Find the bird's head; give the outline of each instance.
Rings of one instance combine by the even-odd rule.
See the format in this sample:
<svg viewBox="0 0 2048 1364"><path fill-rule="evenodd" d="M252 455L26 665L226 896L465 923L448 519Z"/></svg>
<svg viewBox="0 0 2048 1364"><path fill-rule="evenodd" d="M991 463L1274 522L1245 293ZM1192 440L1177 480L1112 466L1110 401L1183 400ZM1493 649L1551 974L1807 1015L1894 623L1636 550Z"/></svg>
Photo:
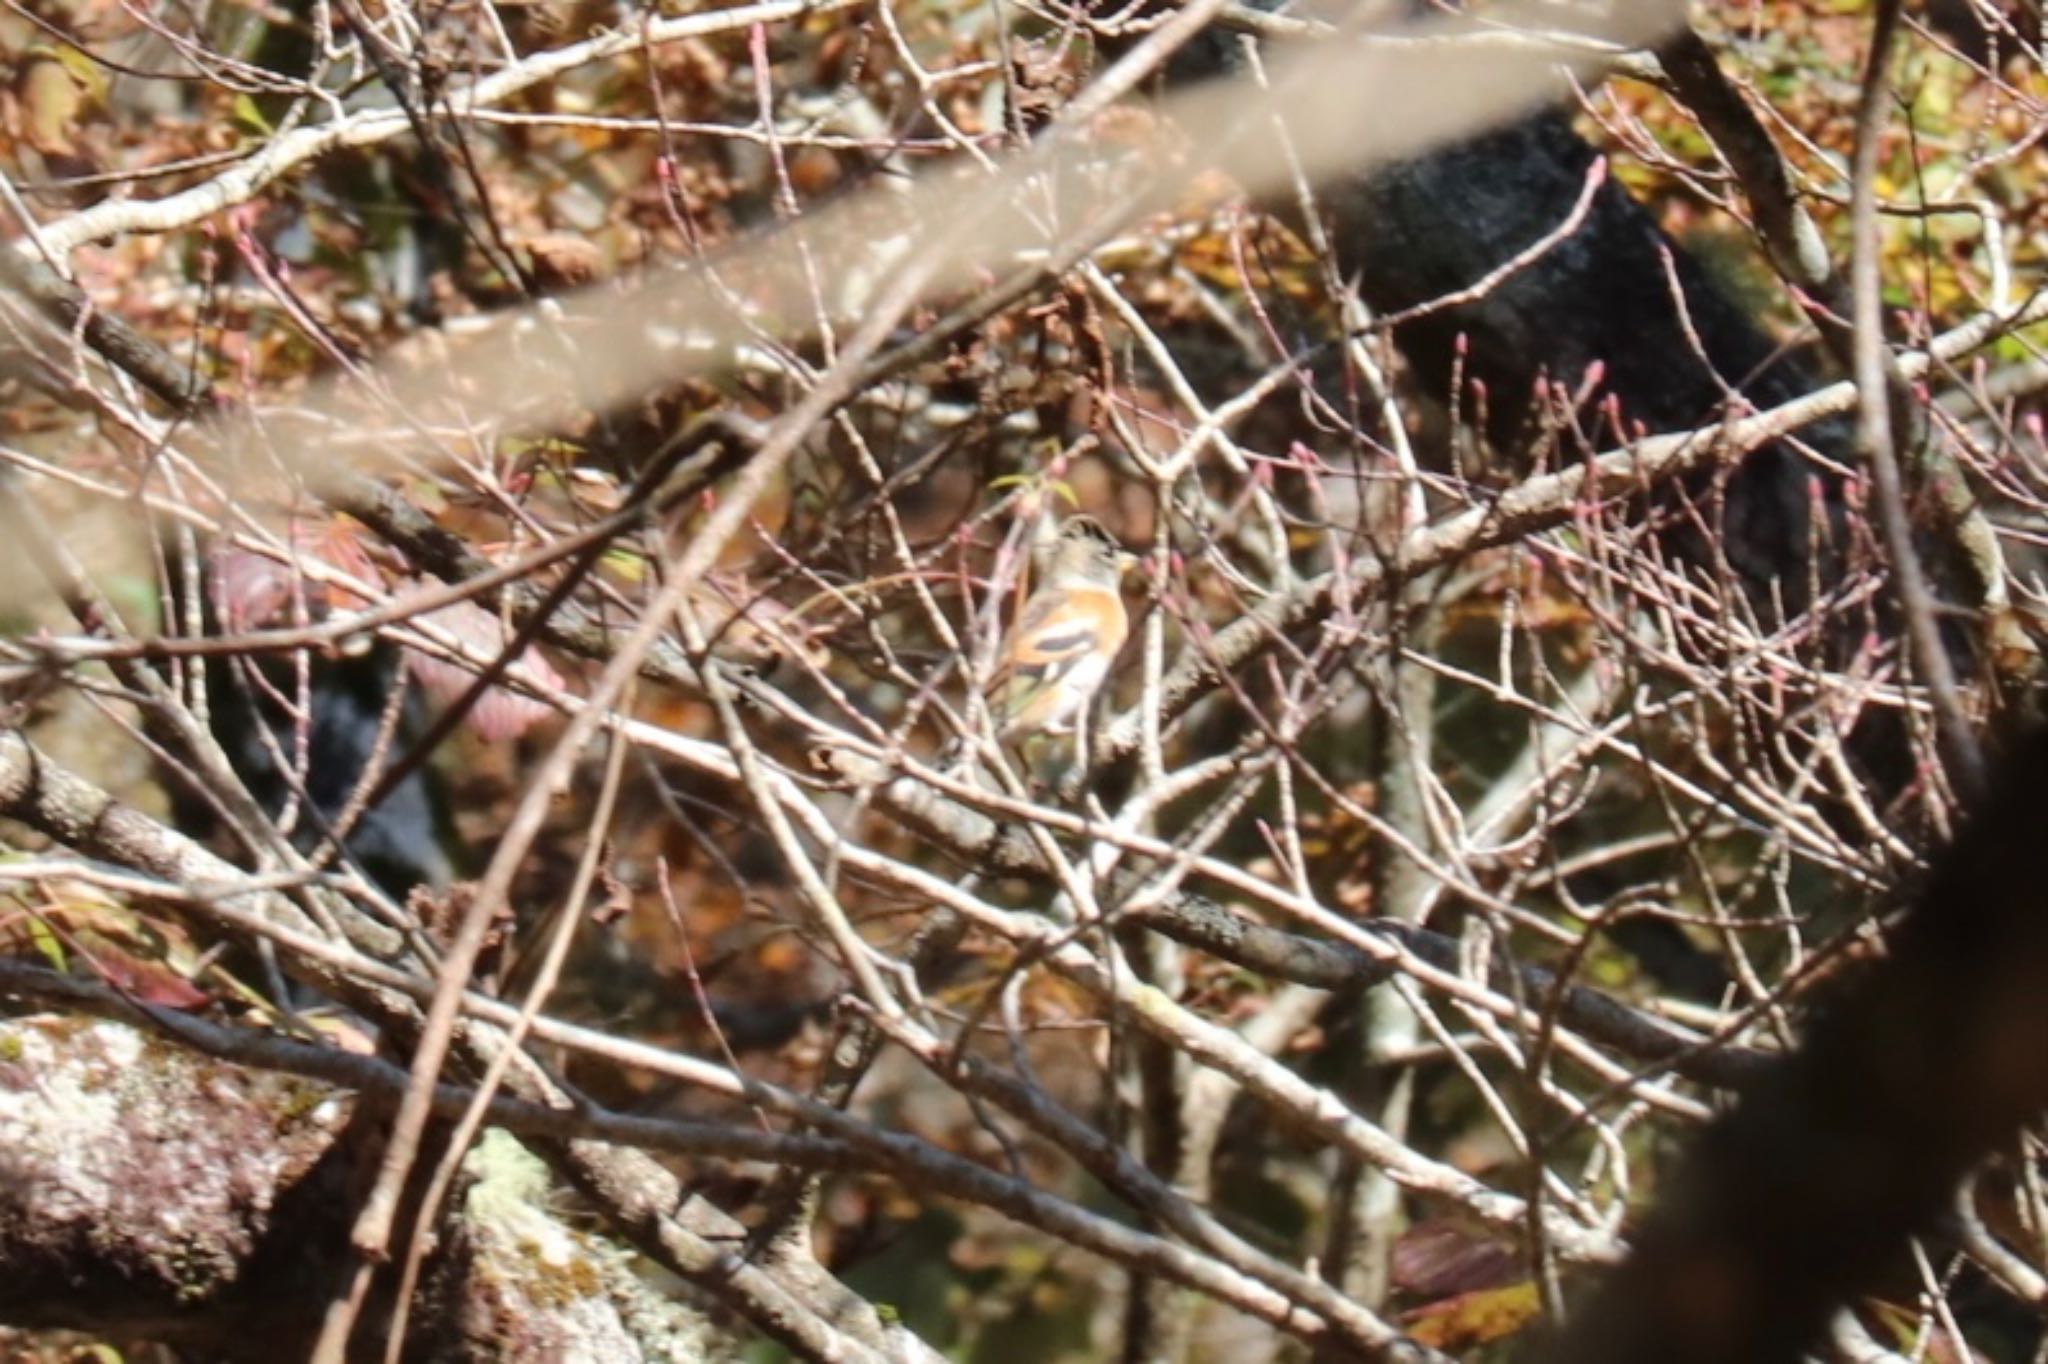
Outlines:
<svg viewBox="0 0 2048 1364"><path fill-rule="evenodd" d="M1050 581L1075 581L1112 588L1118 585L1122 576L1136 561L1101 523L1086 515L1075 515L1060 525L1048 576Z"/></svg>

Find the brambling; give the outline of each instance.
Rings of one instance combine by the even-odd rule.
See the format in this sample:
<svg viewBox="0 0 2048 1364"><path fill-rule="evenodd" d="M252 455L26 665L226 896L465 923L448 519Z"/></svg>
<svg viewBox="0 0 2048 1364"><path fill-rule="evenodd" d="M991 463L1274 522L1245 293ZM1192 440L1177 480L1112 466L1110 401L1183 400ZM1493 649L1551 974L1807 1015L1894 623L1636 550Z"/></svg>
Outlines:
<svg viewBox="0 0 2048 1364"><path fill-rule="evenodd" d="M1128 618L1119 588L1122 573L1131 561L1106 529L1090 517L1074 515L1061 525L1044 578L1029 596L1006 637L988 690L1002 738L1007 742L1039 735L1067 735L1103 684L1128 634Z"/></svg>

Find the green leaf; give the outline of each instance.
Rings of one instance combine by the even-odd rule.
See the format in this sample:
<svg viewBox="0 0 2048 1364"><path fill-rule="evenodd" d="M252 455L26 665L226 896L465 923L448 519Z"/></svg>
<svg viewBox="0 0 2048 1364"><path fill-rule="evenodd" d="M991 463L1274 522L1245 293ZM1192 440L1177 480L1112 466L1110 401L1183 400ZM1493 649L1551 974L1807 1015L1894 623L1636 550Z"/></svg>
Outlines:
<svg viewBox="0 0 2048 1364"><path fill-rule="evenodd" d="M238 124L257 133L267 135L274 134L275 128L249 93L237 94L232 106L232 114Z"/></svg>
<svg viewBox="0 0 2048 1364"><path fill-rule="evenodd" d="M61 940L41 916L32 914L27 917L28 932L31 943L57 972L68 972L68 957Z"/></svg>

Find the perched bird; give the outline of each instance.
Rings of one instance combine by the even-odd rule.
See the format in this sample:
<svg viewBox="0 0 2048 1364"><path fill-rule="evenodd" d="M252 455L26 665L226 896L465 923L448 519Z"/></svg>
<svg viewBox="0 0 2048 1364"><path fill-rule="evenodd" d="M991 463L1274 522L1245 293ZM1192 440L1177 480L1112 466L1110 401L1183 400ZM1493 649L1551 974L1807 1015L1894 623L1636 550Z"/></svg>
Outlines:
<svg viewBox="0 0 2048 1364"><path fill-rule="evenodd" d="M1047 571L1026 602L1004 641L989 693L1003 740L1069 733L1105 680L1128 632L1128 619L1118 585L1129 558L1108 531L1090 517L1074 516L1061 525Z"/></svg>

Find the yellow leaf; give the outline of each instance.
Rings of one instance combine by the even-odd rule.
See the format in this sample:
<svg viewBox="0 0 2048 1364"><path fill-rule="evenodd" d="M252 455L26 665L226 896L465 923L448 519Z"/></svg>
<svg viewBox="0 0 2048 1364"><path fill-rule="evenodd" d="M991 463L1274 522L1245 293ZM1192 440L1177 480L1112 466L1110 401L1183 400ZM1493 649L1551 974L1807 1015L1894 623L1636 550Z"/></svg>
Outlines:
<svg viewBox="0 0 2048 1364"><path fill-rule="evenodd" d="M17 80L17 91L25 116L25 137L31 147L45 155L67 155L76 152L71 136L89 102L89 94L61 61L49 53L30 59Z"/></svg>
<svg viewBox="0 0 2048 1364"><path fill-rule="evenodd" d="M31 944L50 964L58 972L68 972L67 956L62 942L40 915L31 914L26 917L27 929Z"/></svg>
<svg viewBox="0 0 2048 1364"><path fill-rule="evenodd" d="M1525 1280L1514 1285L1459 1294L1403 1314L1411 1336L1420 1343L1445 1351L1485 1344L1517 1333L1535 1319L1541 1309L1534 1282Z"/></svg>
<svg viewBox="0 0 2048 1364"><path fill-rule="evenodd" d="M242 92L236 96L232 106L233 115L237 123L254 132L267 135L275 131L274 126L251 95Z"/></svg>

